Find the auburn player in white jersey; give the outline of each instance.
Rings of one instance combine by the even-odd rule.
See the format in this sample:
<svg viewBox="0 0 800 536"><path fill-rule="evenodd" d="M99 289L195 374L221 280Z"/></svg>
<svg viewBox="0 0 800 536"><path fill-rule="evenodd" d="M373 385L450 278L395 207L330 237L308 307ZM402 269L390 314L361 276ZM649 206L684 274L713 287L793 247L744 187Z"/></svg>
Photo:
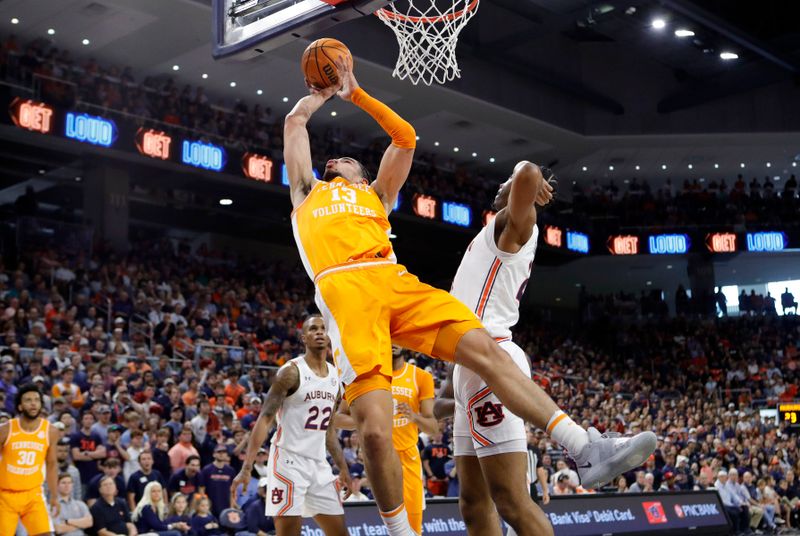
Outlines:
<svg viewBox="0 0 800 536"><path fill-rule="evenodd" d="M260 415L249 437L245 460L241 471L232 483L231 494L235 497L237 486L242 484L242 494L246 491L257 452L262 446L273 423L277 418L277 430L272 439L267 470L266 515L274 517L277 536L300 536L302 517L312 517L327 536L347 536L340 491L342 486L350 488L350 474L334 428L330 425L340 399L341 387L336 369L326 361L329 341L323 319L318 316L311 316L303 324L302 337L306 350L305 355L293 359L280 368L268 392ZM330 453L340 472L338 481L326 459L326 449Z"/></svg>
<svg viewBox="0 0 800 536"><path fill-rule="evenodd" d="M437 418L454 411L454 447L460 486L460 508L470 536L499 536L501 532L497 512L519 535L552 534L552 528L544 513L531 499L527 480L527 444L524 420L509 412L480 376L457 363L441 395L455 401L438 400L435 409ZM529 162L519 162L509 180L501 186L495 200L496 216L474 239L465 253L454 279L451 293L476 313L489 333L528 378L532 374L526 354L511 340L511 328L519 320L519 303L530 277L538 240L535 205L545 206L552 198L553 175ZM562 443L577 463L584 486L595 487L624 472L640 465L655 449L655 435L648 431L630 439L603 437L593 428L588 431L590 442L577 449L567 438ZM557 408L547 427L549 433L566 417Z"/></svg>

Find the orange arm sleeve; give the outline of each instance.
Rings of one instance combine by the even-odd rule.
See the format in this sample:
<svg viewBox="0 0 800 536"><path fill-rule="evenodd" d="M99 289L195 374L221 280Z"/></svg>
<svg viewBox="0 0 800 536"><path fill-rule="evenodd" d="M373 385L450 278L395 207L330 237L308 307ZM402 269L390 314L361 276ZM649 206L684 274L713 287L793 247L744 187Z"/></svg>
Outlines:
<svg viewBox="0 0 800 536"><path fill-rule="evenodd" d="M413 149L416 147L416 134L412 125L403 119L387 105L370 96L363 89L359 88L353 92L351 99L354 104L369 114L392 138L392 144L400 148Z"/></svg>

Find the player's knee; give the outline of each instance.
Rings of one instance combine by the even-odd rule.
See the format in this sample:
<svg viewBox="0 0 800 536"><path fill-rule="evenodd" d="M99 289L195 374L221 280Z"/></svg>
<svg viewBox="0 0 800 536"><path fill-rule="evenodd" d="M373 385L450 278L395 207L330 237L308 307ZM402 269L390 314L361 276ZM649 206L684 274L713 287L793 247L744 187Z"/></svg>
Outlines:
<svg viewBox="0 0 800 536"><path fill-rule="evenodd" d="M491 514L491 510L492 506L491 499L488 495L481 493L476 493L465 488L462 488L459 497L459 508L463 518L466 523L470 523L474 519L482 519Z"/></svg>
<svg viewBox="0 0 800 536"><path fill-rule="evenodd" d="M391 443L392 439L390 429L388 432L384 427L365 422L360 431L360 435L363 445L367 452L374 453L382 451L392 447Z"/></svg>

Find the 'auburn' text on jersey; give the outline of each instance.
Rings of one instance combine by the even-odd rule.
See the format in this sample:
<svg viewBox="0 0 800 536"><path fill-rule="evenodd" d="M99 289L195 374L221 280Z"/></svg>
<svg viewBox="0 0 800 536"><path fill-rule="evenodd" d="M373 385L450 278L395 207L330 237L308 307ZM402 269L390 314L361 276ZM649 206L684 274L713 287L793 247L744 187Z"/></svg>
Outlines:
<svg viewBox="0 0 800 536"><path fill-rule="evenodd" d="M299 388L285 399L277 415L277 431L271 444L287 452L318 460L325 461L325 434L331 422L336 401L340 391L340 384L337 372L334 366L327 362L328 375L324 377L318 376L307 364L304 356L298 356L283 366L297 366L300 378Z"/></svg>

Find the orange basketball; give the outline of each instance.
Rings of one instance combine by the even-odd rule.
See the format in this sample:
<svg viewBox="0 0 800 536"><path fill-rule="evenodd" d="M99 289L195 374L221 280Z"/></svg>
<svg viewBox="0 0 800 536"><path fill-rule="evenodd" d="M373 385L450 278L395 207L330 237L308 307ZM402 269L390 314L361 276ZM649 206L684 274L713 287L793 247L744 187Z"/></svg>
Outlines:
<svg viewBox="0 0 800 536"><path fill-rule="evenodd" d="M354 64L352 56L348 48L340 41L330 38L321 38L311 43L303 53L301 64L304 75L309 84L318 89L323 89L339 83L339 73L333 61L342 56L346 57L350 65Z"/></svg>

